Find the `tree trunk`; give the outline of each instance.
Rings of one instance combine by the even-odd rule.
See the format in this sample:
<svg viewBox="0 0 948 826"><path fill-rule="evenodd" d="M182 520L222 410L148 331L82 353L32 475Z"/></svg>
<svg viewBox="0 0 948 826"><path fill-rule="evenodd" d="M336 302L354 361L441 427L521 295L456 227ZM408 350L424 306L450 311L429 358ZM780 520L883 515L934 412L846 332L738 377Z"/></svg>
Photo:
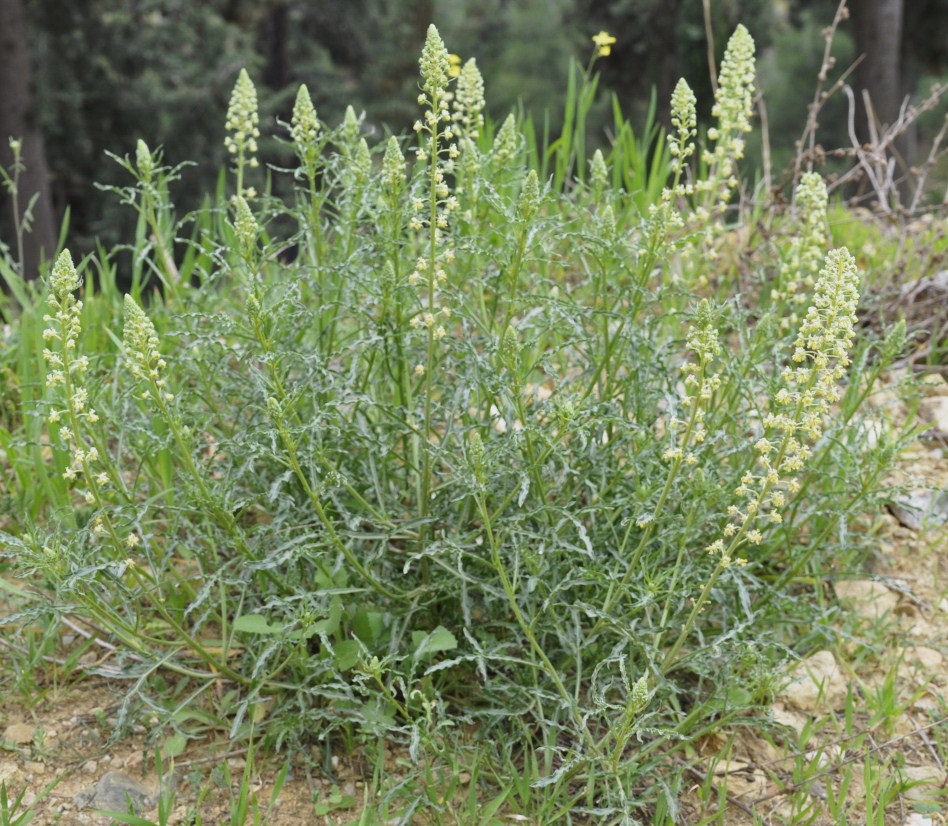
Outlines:
<svg viewBox="0 0 948 826"><path fill-rule="evenodd" d="M873 114L880 125L885 126L896 122L906 91L902 76L902 25L904 17L904 0L849 0L857 53L864 58L856 71L856 133L864 143L869 139L867 113L862 101L862 91L867 90L872 103Z"/></svg>
<svg viewBox="0 0 948 826"><path fill-rule="evenodd" d="M3 80L0 84L0 163L10 174L13 157L8 138L21 139L24 170L20 173L18 189L18 208L20 221L34 196L38 196L33 207L31 230L24 237L23 261L19 262L25 277L30 279L38 276L41 262L54 254L57 234L51 201L48 170L45 157L43 136L37 125L32 105L31 74L23 0L0 0L0 76ZM7 209L10 218L0 226L0 235L16 255L18 246L12 209Z"/></svg>

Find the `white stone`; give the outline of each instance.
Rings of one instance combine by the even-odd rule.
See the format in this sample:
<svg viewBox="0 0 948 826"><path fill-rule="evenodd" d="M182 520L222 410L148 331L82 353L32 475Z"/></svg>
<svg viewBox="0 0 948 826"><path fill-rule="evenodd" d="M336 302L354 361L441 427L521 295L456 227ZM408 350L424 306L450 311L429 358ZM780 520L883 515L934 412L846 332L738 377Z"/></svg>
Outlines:
<svg viewBox="0 0 948 826"><path fill-rule="evenodd" d="M936 766L907 766L900 769L904 779L916 784L902 792L905 798L912 800L925 800L936 796L938 792L931 787L941 785L945 775L944 771Z"/></svg>
<svg viewBox="0 0 948 826"><path fill-rule="evenodd" d="M871 620L878 619L894 609L898 603L898 596L881 583L873 580L857 579L837 581L834 585L835 592L842 605L854 611L862 617Z"/></svg>
<svg viewBox="0 0 948 826"><path fill-rule="evenodd" d="M838 710L844 706L847 695L847 681L832 653L828 651L819 651L797 664L789 674L791 680L778 695L788 707L808 712Z"/></svg>
<svg viewBox="0 0 948 826"><path fill-rule="evenodd" d="M933 396L920 400L919 413L923 420L931 423L933 427L926 432L926 436L936 436L942 438L948 437L948 396Z"/></svg>
<svg viewBox="0 0 948 826"><path fill-rule="evenodd" d="M933 671L940 668L944 659L943 655L938 651L926 646L912 646L904 650L904 661L914 664L924 669Z"/></svg>
<svg viewBox="0 0 948 826"><path fill-rule="evenodd" d="M15 723L6 727L3 734L3 739L8 742L19 745L32 743L36 727L32 725L23 723Z"/></svg>

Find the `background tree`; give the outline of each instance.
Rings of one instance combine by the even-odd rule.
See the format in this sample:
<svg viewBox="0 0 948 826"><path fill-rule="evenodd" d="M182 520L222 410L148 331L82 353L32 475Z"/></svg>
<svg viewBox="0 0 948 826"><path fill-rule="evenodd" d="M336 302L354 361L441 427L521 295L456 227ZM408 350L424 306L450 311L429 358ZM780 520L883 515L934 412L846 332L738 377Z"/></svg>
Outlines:
<svg viewBox="0 0 948 826"><path fill-rule="evenodd" d="M14 155L7 139L19 139L22 143L22 162L25 168L19 177L18 220L22 221L24 213L32 205L32 219L30 231L24 238L23 260L19 262L26 277L32 277L38 272L41 261L55 253L56 227L52 205L43 133L39 126L32 86L32 76L26 22L22 0L0 0L0 76L3 80L0 90L0 167L10 170ZM15 234L12 204L4 198L0 208L0 223L3 227L0 239L13 246Z"/></svg>
<svg viewBox="0 0 948 826"><path fill-rule="evenodd" d="M130 236L135 215L93 184L127 184L126 174L104 152L132 153L138 137L163 150L166 163L193 162L171 190L179 215L199 206L225 161L221 130L230 90L242 66L266 93L261 95L261 160L280 166L290 164L277 119L288 120L298 83L307 83L322 120L337 125L348 103L367 113L365 128L376 135L407 130L416 116L417 56L428 22L435 21L452 51L464 58L475 56L486 82L489 114L497 122L519 107L557 134L570 57L586 65L592 50L591 35L603 28L618 38L611 55L595 64L602 77L600 98L590 117L590 142L608 143L608 96L613 90L633 122L640 124L654 90L659 121L667 127L669 93L680 75L696 90L700 115L707 119L712 103L704 3L693 0L421 0L407 4L398 0L209 0L200 4L184 0L0 0L0 163L9 164L7 134L23 135L30 192L51 193L40 198L28 271L35 271L40 249L53 246L57 216L71 208L70 245L77 250L91 250L97 237L111 248ZM774 172L786 164L802 128L822 51L821 27L831 20L839 0L708 0L716 60L737 23L744 22L757 40L759 77L766 94ZM853 18L836 35L840 72L860 50L880 60L881 67L868 60L853 85L871 87L880 121L891 121L905 92L914 92L923 74L936 75L948 65L948 5L942 0L851 0ZM837 95L821 112L820 140L826 147L848 145L845 99ZM11 243L12 225L0 215L0 241ZM44 140L51 168L47 172L42 150ZM253 186L266 187L265 169ZM750 146L747 163L759 157Z"/></svg>

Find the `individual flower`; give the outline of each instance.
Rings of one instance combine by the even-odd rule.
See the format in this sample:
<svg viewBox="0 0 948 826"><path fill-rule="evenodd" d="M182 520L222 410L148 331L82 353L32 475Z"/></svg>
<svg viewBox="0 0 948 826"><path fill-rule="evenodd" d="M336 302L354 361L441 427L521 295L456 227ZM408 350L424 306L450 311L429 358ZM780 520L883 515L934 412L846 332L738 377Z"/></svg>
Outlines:
<svg viewBox="0 0 948 826"><path fill-rule="evenodd" d="M597 34L592 36L592 39L596 48L596 57L605 57L611 55L611 47L617 42L615 37L611 36L607 31L601 31Z"/></svg>

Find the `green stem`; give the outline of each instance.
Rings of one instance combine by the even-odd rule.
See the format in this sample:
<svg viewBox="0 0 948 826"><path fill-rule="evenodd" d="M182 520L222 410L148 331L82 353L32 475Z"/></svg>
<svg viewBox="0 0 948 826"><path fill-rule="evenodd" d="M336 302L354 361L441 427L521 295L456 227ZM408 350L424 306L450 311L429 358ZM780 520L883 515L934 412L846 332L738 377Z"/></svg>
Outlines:
<svg viewBox="0 0 948 826"><path fill-rule="evenodd" d="M515 591L507 575L506 570L500 557L498 541L494 534L490 517L482 493L477 493L476 498L478 508L489 543L492 563L500 581L510 607L518 624L564 702L570 710L575 725L581 733L586 744L596 756L600 755L599 745L577 712L574 699L563 682L559 674L535 636L531 624L527 622L520 608Z"/></svg>

